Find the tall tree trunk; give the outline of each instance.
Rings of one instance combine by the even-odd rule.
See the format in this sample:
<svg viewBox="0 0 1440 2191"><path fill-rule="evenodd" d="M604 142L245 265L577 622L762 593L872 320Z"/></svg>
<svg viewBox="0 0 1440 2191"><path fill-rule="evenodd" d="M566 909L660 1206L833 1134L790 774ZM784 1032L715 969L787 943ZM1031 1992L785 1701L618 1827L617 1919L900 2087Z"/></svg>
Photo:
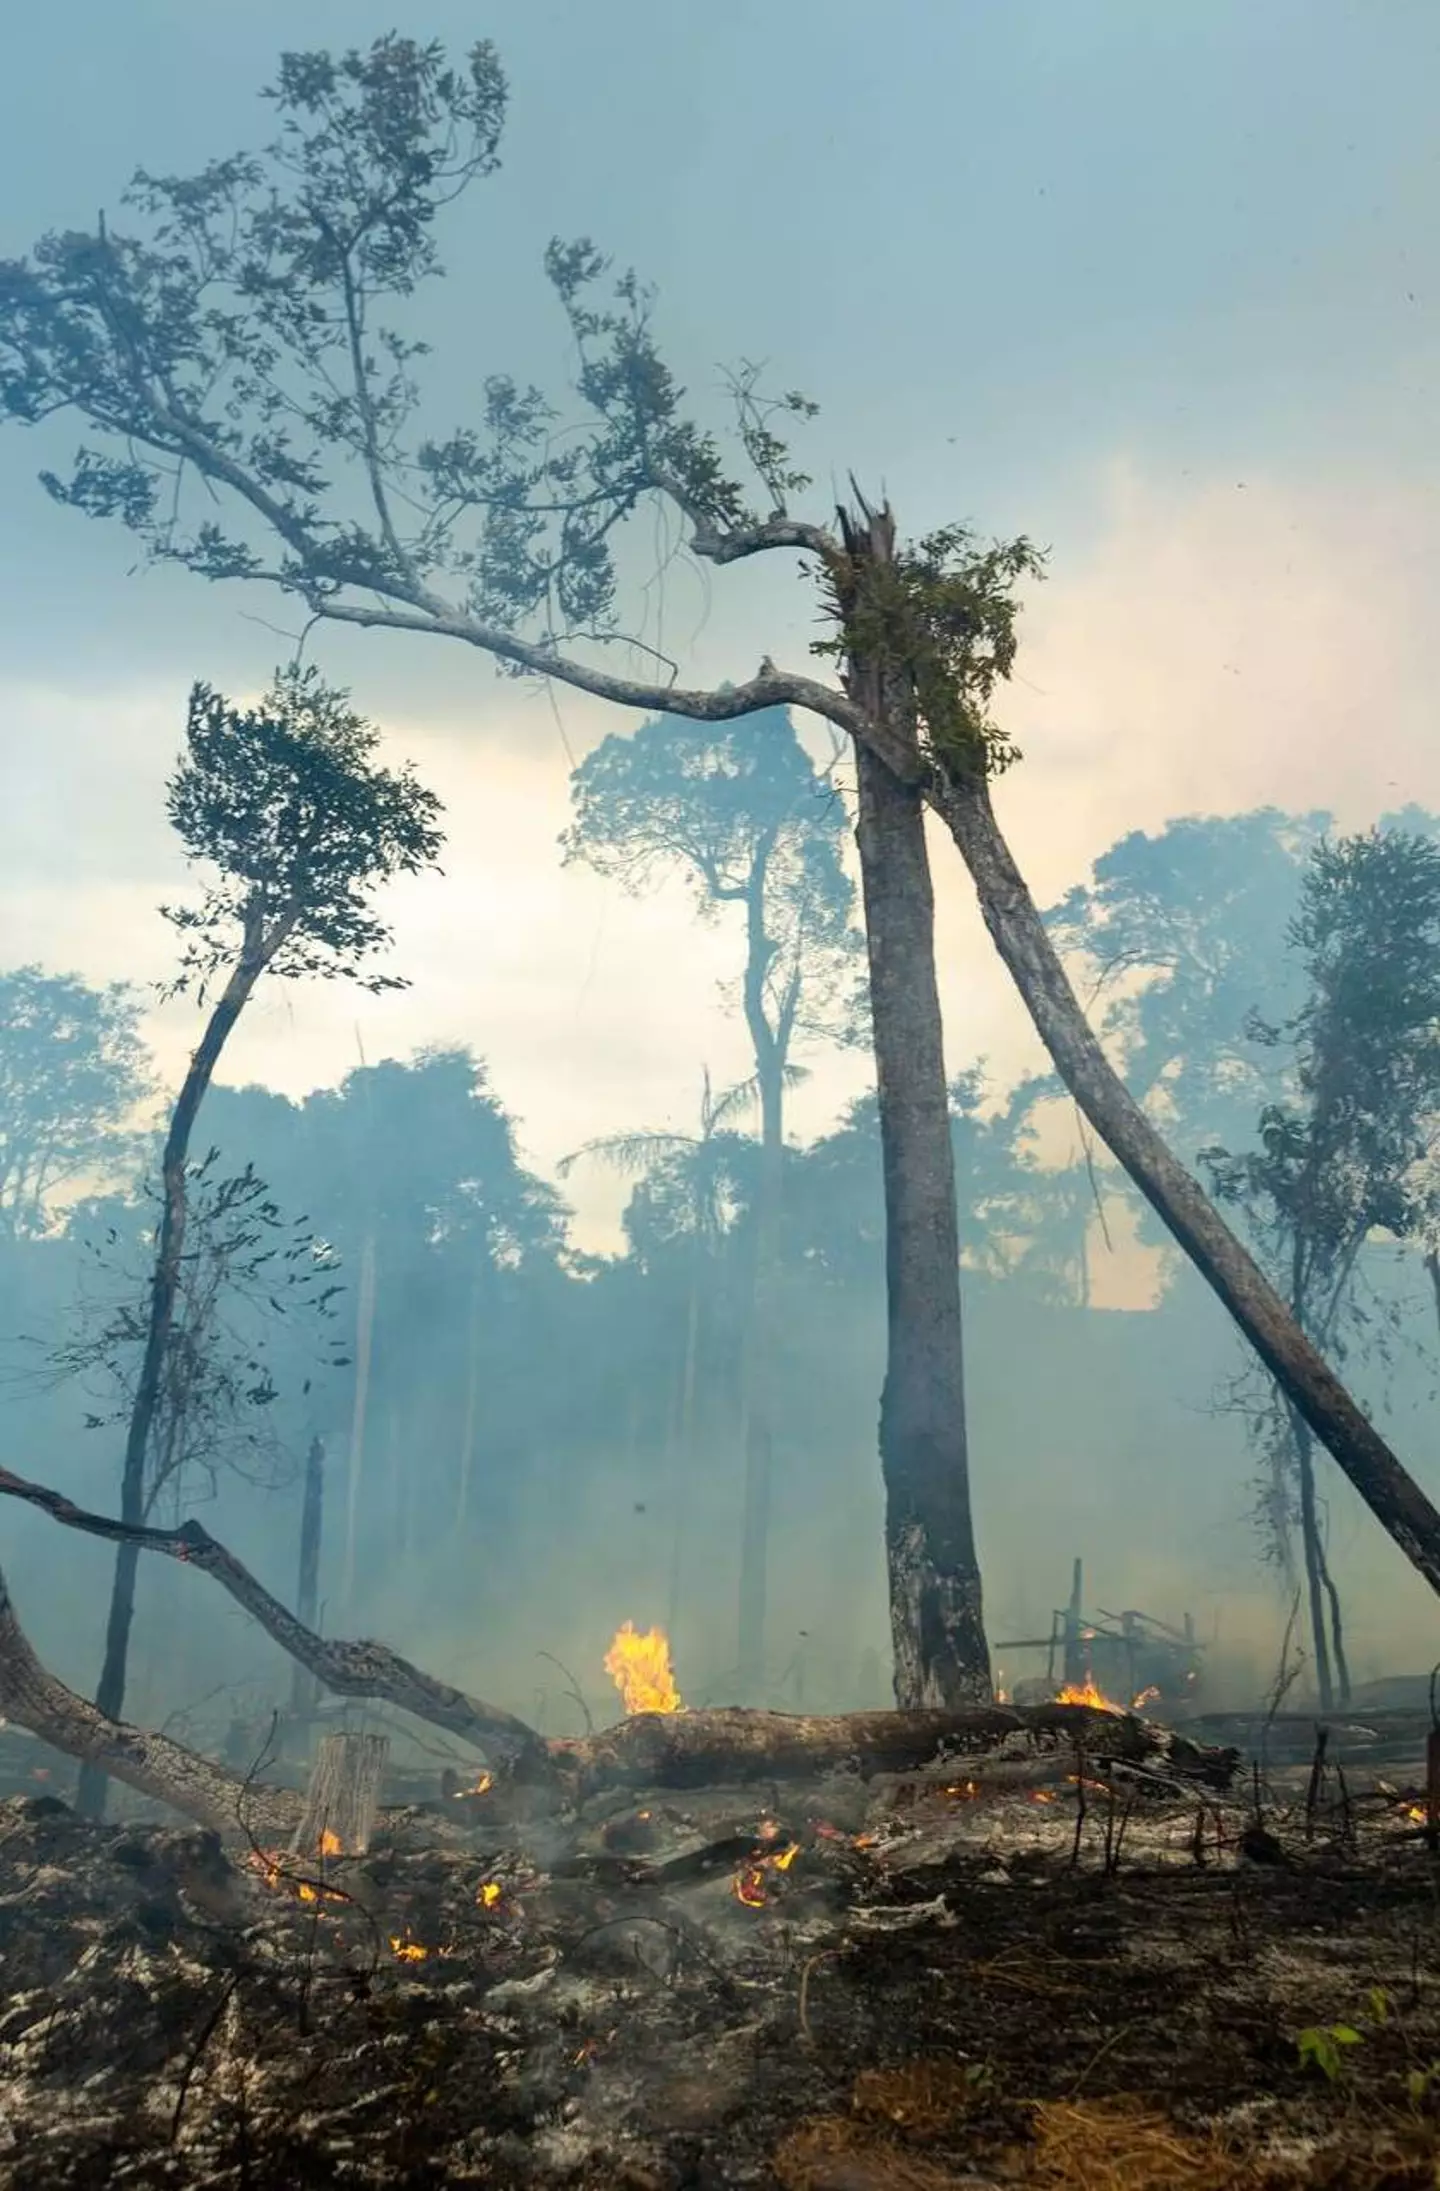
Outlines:
<svg viewBox="0 0 1440 2191"><path fill-rule="evenodd" d="M313 1631L318 1629L319 1574L323 1529L324 1472L324 1443L318 1436L312 1438L306 1457L300 1537L297 1597L297 1617L302 1625ZM318 1687L312 1674L298 1661L293 1662L291 1711L298 1720L312 1717L318 1700Z"/></svg>
<svg viewBox="0 0 1440 2191"><path fill-rule="evenodd" d="M456 1526L463 1529L467 1521L472 1478L479 1403L482 1284L478 1273L472 1291L469 1327L466 1394L460 1450L456 1508Z"/></svg>
<svg viewBox="0 0 1440 2191"><path fill-rule="evenodd" d="M774 831L763 838L752 863L746 900L747 956L744 984L745 1014L755 1056L761 1109L760 1177L755 1214L752 1275L742 1369L744 1388L744 1460L737 1661L740 1690L746 1701L761 1702L765 1681L768 1610L768 1558L772 1495L777 1303L784 1141L783 1098L787 1035L772 1027L766 1008L765 984L776 950L766 928L765 890Z"/></svg>
<svg viewBox="0 0 1440 2191"><path fill-rule="evenodd" d="M990 1699L991 1680L970 1504L955 1169L934 950L934 909L921 792L900 782L867 746L856 743L860 815L857 832L866 925L885 1193L888 1353L880 1420L880 1455L886 1494L886 1537L896 1701L899 1708L952 1707ZM914 711L908 679L856 654L848 662L848 688L867 710L914 738ZM894 525L887 512L846 522L846 547L853 562L893 560Z"/></svg>
<svg viewBox="0 0 1440 2191"><path fill-rule="evenodd" d="M672 1538L667 1603L667 1629L674 1651L677 1637L690 1492L697 1463L695 1450L696 1390L699 1342L702 1245L697 1233L692 1252L675 1448L673 1458L671 1496Z"/></svg>
<svg viewBox="0 0 1440 2191"><path fill-rule="evenodd" d="M971 874L988 931L1021 994L1052 1061L1081 1110L1239 1326L1285 1394L1333 1457L1387 1532L1438 1593L1440 1589L1440 1515L1376 1431L1191 1175L1179 1163L1111 1066L1080 1006L994 816L988 784L982 776L934 775L927 782L931 802L945 820Z"/></svg>
<svg viewBox="0 0 1440 2191"><path fill-rule="evenodd" d="M246 913L241 952L191 1059L171 1116L162 1158L162 1195L144 1351L128 1426L121 1485L121 1519L132 1526L144 1521L147 1508L147 1464L181 1282L186 1220L186 1179L190 1142L199 1109L225 1044L267 964L294 925L281 923L268 935L259 909ZM95 1698L97 1709L109 1719L118 1719L124 1705L139 1556L134 1544L122 1543L117 1551L102 1667ZM98 1754L86 1759L78 1779L77 1806L82 1816L101 1819L106 1805L107 1775Z"/></svg>
<svg viewBox="0 0 1440 2191"><path fill-rule="evenodd" d="M1298 1478L1302 1551L1318 1697L1321 1710L1327 1713L1334 1708L1334 1690L1326 1627L1326 1609L1323 1595L1322 1553L1317 1510L1313 1449L1307 1426L1292 1405L1288 1410Z"/></svg>
<svg viewBox="0 0 1440 2191"><path fill-rule="evenodd" d="M356 1374L348 1457L344 1564L341 1597L347 1611L353 1603L356 1575L359 1499L367 1424L376 1292L376 1244L374 1232L367 1232L362 1246L357 1307Z"/></svg>

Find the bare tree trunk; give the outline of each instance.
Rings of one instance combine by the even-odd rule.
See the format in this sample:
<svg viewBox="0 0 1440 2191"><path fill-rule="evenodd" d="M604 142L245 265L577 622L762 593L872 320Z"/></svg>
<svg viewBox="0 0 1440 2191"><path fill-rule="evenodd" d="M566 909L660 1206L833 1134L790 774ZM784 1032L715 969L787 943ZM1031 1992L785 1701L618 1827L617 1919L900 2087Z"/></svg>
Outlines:
<svg viewBox="0 0 1440 2191"><path fill-rule="evenodd" d="M880 1428L896 1701L901 1709L960 1705L990 1698L991 1678L970 1506L955 1168L934 951L934 908L921 793L900 781L867 746L856 743L859 802L858 842L864 900L885 1188L888 1349ZM908 682L856 656L849 664L848 686L869 712L915 732ZM894 528L888 513L846 523L846 548L854 561L887 562L893 558Z"/></svg>
<svg viewBox="0 0 1440 2191"><path fill-rule="evenodd" d="M1373 1427L1191 1175L1180 1164L1110 1065L1081 1008L993 814L988 784L982 777L935 776L927 793L949 828L972 876L986 926L1024 1001L1056 1069L1082 1111L1239 1326L1285 1394L1328 1450L1386 1531L1438 1593L1440 1589L1440 1514Z"/></svg>
<svg viewBox="0 0 1440 2191"><path fill-rule="evenodd" d="M456 1527L463 1529L467 1521L473 1469L479 1400L479 1346L482 1291L481 1280L477 1274L472 1291L467 1368L466 1397L460 1449L456 1512Z"/></svg>
<svg viewBox="0 0 1440 2191"><path fill-rule="evenodd" d="M259 909L246 913L242 950L191 1058L171 1116L162 1158L162 1209L156 1244L145 1345L128 1427L121 1486L121 1516L132 1525L143 1521L147 1507L147 1461L181 1282L186 1219L186 1177L191 1137L198 1112L225 1044L260 977L294 923L281 923L268 935ZM122 1543L117 1551L102 1668L96 1693L96 1708L110 1719L117 1719L124 1703L139 1558L133 1545ZM82 1766L76 1799L81 1815L99 1819L105 1808L106 1775L94 1756Z"/></svg>
<svg viewBox="0 0 1440 2191"><path fill-rule="evenodd" d="M685 1537L688 1520L690 1491L695 1471L696 1382L699 1350L701 1242L698 1236L693 1244L675 1450L672 1474L672 1536L667 1605L667 1631L675 1647L682 1587Z"/></svg>
<svg viewBox="0 0 1440 2191"><path fill-rule="evenodd" d="M323 1529L324 1443L318 1436L311 1439L306 1461L300 1537L297 1612L300 1623L312 1630L318 1629L319 1569ZM317 1701L317 1686L313 1676L296 1660L292 1672L292 1712L297 1720L307 1721L313 1717Z"/></svg>
<svg viewBox="0 0 1440 2191"><path fill-rule="evenodd" d="M362 1246L357 1307L356 1371L347 1477L345 1554L341 1598L347 1610L353 1603L356 1575L359 1498L367 1423L376 1291L376 1244L373 1232L367 1232Z"/></svg>
<svg viewBox="0 0 1440 2191"><path fill-rule="evenodd" d="M1328 1642L1321 1570L1322 1558L1318 1521L1312 1444L1306 1426L1292 1405L1289 1414L1298 1476L1302 1550L1307 1590L1307 1599L1320 1709L1328 1714L1334 1707L1334 1691Z"/></svg>
<svg viewBox="0 0 1440 2191"><path fill-rule="evenodd" d="M115 1720L70 1690L40 1664L20 1626L4 1577L0 1572L0 1714L66 1754L96 1768L103 1785L110 1776L225 1835L250 1834L267 1843L287 1840L301 1817L298 1799L283 1792L248 1783L170 1739Z"/></svg>

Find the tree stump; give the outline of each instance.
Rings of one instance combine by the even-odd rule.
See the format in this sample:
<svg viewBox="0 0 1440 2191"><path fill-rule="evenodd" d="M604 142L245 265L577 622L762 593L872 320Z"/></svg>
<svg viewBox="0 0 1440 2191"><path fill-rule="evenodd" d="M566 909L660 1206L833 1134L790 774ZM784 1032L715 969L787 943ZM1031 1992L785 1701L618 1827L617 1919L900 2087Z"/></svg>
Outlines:
<svg viewBox="0 0 1440 2191"><path fill-rule="evenodd" d="M389 1738L385 1735L342 1733L322 1737L308 1788L301 1823L292 1842L292 1853L299 1856L364 1854L368 1848L378 1809L380 1787L388 1758Z"/></svg>

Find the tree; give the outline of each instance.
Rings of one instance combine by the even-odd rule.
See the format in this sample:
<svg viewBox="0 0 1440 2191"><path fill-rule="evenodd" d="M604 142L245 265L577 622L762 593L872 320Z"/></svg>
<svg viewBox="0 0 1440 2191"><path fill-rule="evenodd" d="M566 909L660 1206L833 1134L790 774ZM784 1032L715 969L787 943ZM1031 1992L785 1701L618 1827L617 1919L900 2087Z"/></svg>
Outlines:
<svg viewBox="0 0 1440 2191"><path fill-rule="evenodd" d="M371 891L399 873L417 873L437 858L439 801L406 770L397 774L374 764L378 734L310 669L282 671L258 709L241 712L203 684L191 691L184 753L167 786L167 812L189 858L215 872L199 905L161 909L186 941L174 990L197 989L199 1003L220 986L171 1111L161 1162L161 1209L122 1471L121 1519L142 1523L157 1463L156 1420L184 1330L176 1319L184 1280L190 1145L199 1109L229 1036L263 975L349 977L371 988L398 987L397 977L364 973L363 964L389 941L389 932L368 903ZM113 1719L123 1707L138 1560L134 1544L121 1542L117 1556L96 1707ZM102 1767L91 1763L82 1774L78 1801L88 1816L102 1815L106 1783Z"/></svg>
<svg viewBox="0 0 1440 2191"><path fill-rule="evenodd" d="M714 435L693 418L654 341L647 296L628 272L606 293L607 263L589 242L551 244L546 263L576 344L587 429L560 435L545 397L500 375L485 382L484 419L441 440L409 440L420 348L378 317L437 271L434 215L496 161L505 85L492 47L475 46L462 74L438 50L389 37L364 54L283 56L275 96L284 138L268 158L219 160L193 179L138 176L127 201L151 235L51 234L29 259L0 266L0 408L32 426L74 407L98 437L48 491L89 515L121 518L155 554L213 579L238 578L292 592L318 620L445 637L628 708L718 723L774 706L813 711L853 739L874 826L861 829L861 854L895 879L896 932L928 930L922 805L940 817L970 873L987 927L1065 1086L1397 1543L1440 1591L1440 1518L1118 1076L1090 1028L994 815L990 780L1014 755L988 711L1016 653L1014 586L1038 561L1024 540L984 553L957 527L901 547L890 513L851 509L835 530L790 512L806 485L775 429L776 416L814 413L799 395L768 402L748 367L733 382L738 450L762 489L756 510ZM932 958L897 962L866 895L885 1156L892 1354L881 1420L901 1697L981 1683L982 1634L957 1410L959 1315L953 1180L939 1152L945 1104L934 1095L940 1044ZM768 553L799 553L834 619L844 688L764 662L750 680L706 691L614 674L585 650L622 634L614 543L625 522L658 498L688 526L690 552L715 568ZM191 479L234 517L189 516ZM345 465L363 500L330 481Z"/></svg>
<svg viewBox="0 0 1440 2191"><path fill-rule="evenodd" d="M1258 1148L1203 1152L1219 1195L1242 1208L1299 1326L1317 1345L1340 1358L1360 1316L1355 1289L1361 1251L1377 1232L1402 1240L1424 1234L1432 1206L1424 1171L1440 1106L1440 846L1416 834L1376 830L1313 846L1289 937L1305 988L1300 1008L1281 1023L1250 1017L1253 1039L1284 1062L1284 1095L1260 1111ZM1341 1703L1349 1696L1339 1598L1327 1561L1310 1426L1286 1395L1252 1410L1252 1424L1272 1464L1261 1507L1273 1547L1284 1553L1293 1515L1299 1524L1320 1703L1328 1711L1338 1682Z"/></svg>
<svg viewBox="0 0 1440 2191"><path fill-rule="evenodd" d="M854 892L841 862L842 808L818 778L784 711L768 711L717 727L703 736L673 717L657 718L629 737L608 736L572 776L573 823L563 840L566 860L584 862L638 892L665 871L679 871L698 899L702 919L732 905L743 912L745 941L742 1005L753 1056L761 1125L761 1159L741 1400L744 1485L739 1587L738 1666L742 1688L753 1694L763 1683L766 1647L768 1545L773 1457L775 1300L784 1174L784 1097L796 1041L808 1033L849 1034L855 1011L849 972L860 940L849 925Z"/></svg>
<svg viewBox="0 0 1440 2191"><path fill-rule="evenodd" d="M138 1028L139 1001L123 984L94 989L75 976L50 976L31 964L0 975L0 1229L14 1239L36 1238L52 1225L51 1198L57 1189L93 1174L105 1178L131 1151L126 1129L148 1086L146 1056Z"/></svg>

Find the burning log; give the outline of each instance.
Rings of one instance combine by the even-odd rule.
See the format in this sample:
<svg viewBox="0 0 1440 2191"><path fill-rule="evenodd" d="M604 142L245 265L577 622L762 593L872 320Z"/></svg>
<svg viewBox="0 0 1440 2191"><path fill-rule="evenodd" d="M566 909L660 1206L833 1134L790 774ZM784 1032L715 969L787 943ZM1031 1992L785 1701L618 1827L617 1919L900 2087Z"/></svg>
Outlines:
<svg viewBox="0 0 1440 2191"><path fill-rule="evenodd" d="M243 1835L269 1841L288 1838L298 1823L301 1808L295 1796L246 1781L172 1740L108 1718L42 1667L19 1623L4 1576L0 1571L0 1714L69 1756L98 1763L113 1777L226 1836Z"/></svg>
<svg viewBox="0 0 1440 2191"><path fill-rule="evenodd" d="M1223 1788L1234 1774L1238 1753L1201 1746L1144 1720L1101 1706L1053 1703L1031 1707L979 1706L956 1710L871 1711L837 1715L795 1716L737 1708L639 1714L595 1736L550 1741L545 1763L588 1793L607 1786L694 1787L766 1779L811 1778L854 1767L864 1774L918 1770L951 1750L982 1750L1017 1734L1082 1746L1087 1755L1163 1764L1171 1775Z"/></svg>

